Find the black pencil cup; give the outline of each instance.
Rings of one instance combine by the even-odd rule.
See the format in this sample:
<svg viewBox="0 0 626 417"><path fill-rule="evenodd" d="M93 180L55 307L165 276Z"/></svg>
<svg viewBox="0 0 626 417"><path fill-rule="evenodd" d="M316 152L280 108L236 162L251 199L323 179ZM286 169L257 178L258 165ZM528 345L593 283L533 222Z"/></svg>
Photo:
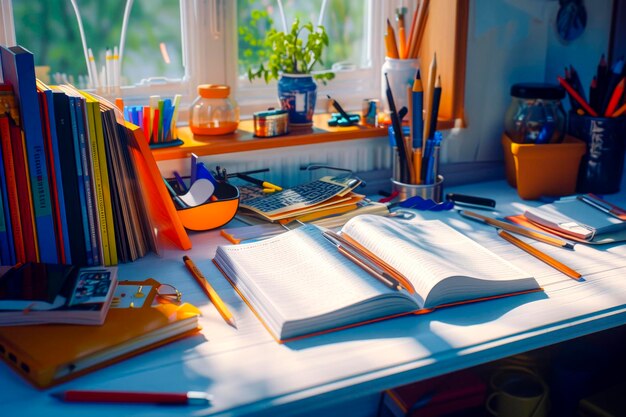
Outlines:
<svg viewBox="0 0 626 417"><path fill-rule="evenodd" d="M619 117L615 118L582 116L570 111L568 129L569 134L582 140L586 143L587 150L580 164L577 186L577 191L583 193L611 194L619 191L623 172L626 137L626 117Z"/></svg>

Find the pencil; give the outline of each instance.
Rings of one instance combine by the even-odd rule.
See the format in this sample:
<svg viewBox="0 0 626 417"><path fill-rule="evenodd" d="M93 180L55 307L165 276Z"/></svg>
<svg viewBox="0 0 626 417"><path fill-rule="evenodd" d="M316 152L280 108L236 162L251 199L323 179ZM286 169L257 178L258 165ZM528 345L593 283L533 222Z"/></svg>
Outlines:
<svg viewBox="0 0 626 417"><path fill-rule="evenodd" d="M436 56L436 52L431 63L429 70L427 85L427 90L425 91L427 100L425 104L426 112L424 119L424 134L423 138L424 142L432 136L430 121L432 116L434 99L436 77L437 67Z"/></svg>
<svg viewBox="0 0 626 417"><path fill-rule="evenodd" d="M498 229L498 235L504 239L530 254L540 260L554 268L573 279L578 280L583 276L581 274L565 265L559 261L553 258L528 244L515 237L502 229Z"/></svg>
<svg viewBox="0 0 626 417"><path fill-rule="evenodd" d="M604 114L606 118L613 115L622 96L624 91L625 83L626 78L622 78L620 82L618 83L613 91Z"/></svg>
<svg viewBox="0 0 626 417"><path fill-rule="evenodd" d="M388 18L387 20L387 32L385 36L385 41L387 49L387 57L394 59L398 59L399 55L396 41L395 32Z"/></svg>
<svg viewBox="0 0 626 417"><path fill-rule="evenodd" d="M463 216L475 220L481 221L486 224L518 234L555 246L569 249L573 249L573 245L565 240L556 237L550 236L504 222L481 214L466 210L460 210L459 213Z"/></svg>
<svg viewBox="0 0 626 417"><path fill-rule="evenodd" d="M183 259L185 265L195 279L200 285L204 291L226 322L235 328L237 328L234 316L233 316L217 293L202 274L190 258L184 254Z"/></svg>
<svg viewBox="0 0 626 417"><path fill-rule="evenodd" d="M598 115L589 105L572 87L567 81L560 76L556 76L559 82L567 91L574 100L583 107L583 108L590 116L597 117Z"/></svg>
<svg viewBox="0 0 626 417"><path fill-rule="evenodd" d="M425 30L426 20L427 22L429 4L430 0L423 0L420 5L413 37L409 46L408 58L417 58L419 53L419 49L422 41Z"/></svg>
<svg viewBox="0 0 626 417"><path fill-rule="evenodd" d="M612 114L612 117L617 117L622 115L626 113L626 103L623 105Z"/></svg>
<svg viewBox="0 0 626 417"><path fill-rule="evenodd" d="M430 120L429 121L430 125L429 129L431 137L437 129L438 114L440 105L441 94L442 94L441 78L439 75L434 86L432 108Z"/></svg>
<svg viewBox="0 0 626 417"><path fill-rule="evenodd" d="M420 71L418 68L412 88L412 104L413 104L411 116L413 133L413 139L412 146L414 149L421 148L423 135L423 89Z"/></svg>

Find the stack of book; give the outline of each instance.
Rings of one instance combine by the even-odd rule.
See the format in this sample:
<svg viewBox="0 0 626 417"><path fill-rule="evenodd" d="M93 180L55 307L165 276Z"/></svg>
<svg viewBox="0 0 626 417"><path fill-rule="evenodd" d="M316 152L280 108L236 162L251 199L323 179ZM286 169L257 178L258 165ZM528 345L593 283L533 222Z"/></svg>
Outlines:
<svg viewBox="0 0 626 417"><path fill-rule="evenodd" d="M343 175L334 177L330 176L324 177L314 181L281 191L270 194L263 194L260 189L256 194L253 189L240 187L241 202L240 200L241 215L261 219L267 221L285 224L295 221L307 222L329 216L341 214L358 208L359 203L366 196L352 192L361 182L357 177Z"/></svg>
<svg viewBox="0 0 626 417"><path fill-rule="evenodd" d="M0 84L0 237L0 265L12 265L18 262L41 262L96 266L132 261L158 248L154 228L161 225L172 240L184 249L189 249L190 243L164 187L154 160L139 129L125 122L121 113L107 101L68 85L48 86L36 79L33 54L20 46L0 48L1 68L4 84Z"/></svg>

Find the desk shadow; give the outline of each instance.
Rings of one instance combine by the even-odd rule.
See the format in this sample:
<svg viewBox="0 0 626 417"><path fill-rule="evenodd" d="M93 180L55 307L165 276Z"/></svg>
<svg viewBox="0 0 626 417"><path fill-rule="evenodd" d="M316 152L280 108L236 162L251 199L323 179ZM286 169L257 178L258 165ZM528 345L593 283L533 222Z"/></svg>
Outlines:
<svg viewBox="0 0 626 417"><path fill-rule="evenodd" d="M423 314L410 315L381 320L376 322L359 325L301 339L287 342L283 345L293 350L304 350L320 346L361 340L390 339L404 337L412 337L427 347L433 342L433 337L437 339L438 348L443 344L449 345L445 341L429 330L430 322L436 321L459 326L468 326L491 322L496 320L510 311L527 303L545 299L549 297L542 291L523 294L447 307ZM430 342L424 337L425 333L430 338Z"/></svg>

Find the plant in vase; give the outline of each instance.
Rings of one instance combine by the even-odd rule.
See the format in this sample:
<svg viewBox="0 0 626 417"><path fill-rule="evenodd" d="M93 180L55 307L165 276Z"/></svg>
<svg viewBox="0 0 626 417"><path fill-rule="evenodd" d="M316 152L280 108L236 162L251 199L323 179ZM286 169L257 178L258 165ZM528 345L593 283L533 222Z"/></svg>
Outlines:
<svg viewBox="0 0 626 417"><path fill-rule="evenodd" d="M267 84L272 79L278 79L278 94L282 109L288 110L290 125L311 125L314 112L317 93L316 79L324 83L335 77L333 72L321 72L313 73L313 68L319 64L323 64L322 57L323 51L330 43L324 27L320 25L315 28L311 22L301 25L297 18L288 32L276 31L273 27L266 32L263 44L268 51L265 55L269 58L255 70L248 68L248 77L251 81L256 78L263 78Z"/></svg>

